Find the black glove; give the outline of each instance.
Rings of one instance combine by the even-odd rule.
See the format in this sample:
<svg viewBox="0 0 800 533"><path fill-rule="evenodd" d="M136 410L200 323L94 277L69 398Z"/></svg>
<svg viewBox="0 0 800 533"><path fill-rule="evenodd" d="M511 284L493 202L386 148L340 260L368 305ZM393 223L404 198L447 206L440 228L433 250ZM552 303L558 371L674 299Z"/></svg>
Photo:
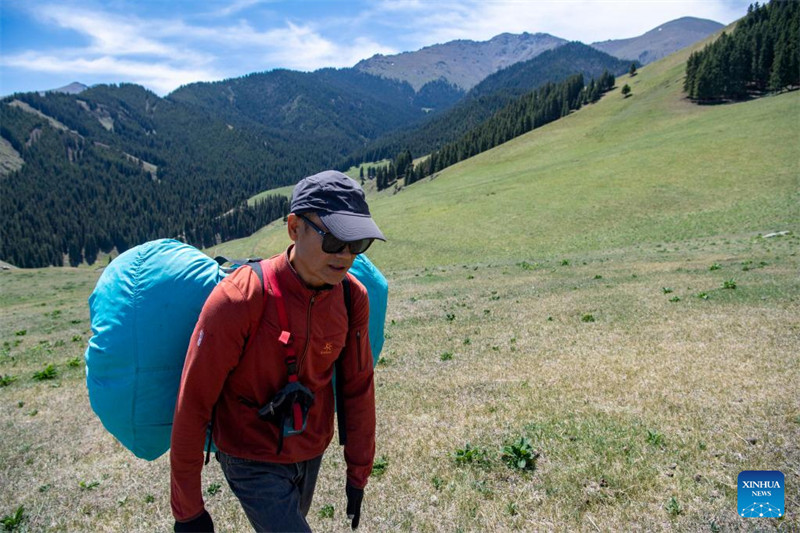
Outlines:
<svg viewBox="0 0 800 533"><path fill-rule="evenodd" d="M354 531L358 526L360 521L361 507L364 493L364 489L358 489L348 484L346 485L347 507L346 511L348 519L352 519L351 527Z"/></svg>
<svg viewBox="0 0 800 533"><path fill-rule="evenodd" d="M174 532L187 533L201 533L214 532L214 526L210 515L205 509L202 514L193 520L186 522L180 522L176 521L174 527Z"/></svg>

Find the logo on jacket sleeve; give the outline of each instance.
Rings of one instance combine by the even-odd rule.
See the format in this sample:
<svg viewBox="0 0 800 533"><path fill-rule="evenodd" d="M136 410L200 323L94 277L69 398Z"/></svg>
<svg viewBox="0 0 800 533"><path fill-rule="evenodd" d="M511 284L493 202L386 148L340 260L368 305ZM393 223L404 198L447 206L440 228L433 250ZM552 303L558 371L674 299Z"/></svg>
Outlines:
<svg viewBox="0 0 800 533"><path fill-rule="evenodd" d="M742 471L738 477L737 500L737 510L740 516L752 518L769 517L777 518L783 516L785 509L784 473L778 471Z"/></svg>
<svg viewBox="0 0 800 533"><path fill-rule="evenodd" d="M332 353L333 349L333 344L330 342L326 342L323 347L323 348L321 352L322 355L329 355Z"/></svg>

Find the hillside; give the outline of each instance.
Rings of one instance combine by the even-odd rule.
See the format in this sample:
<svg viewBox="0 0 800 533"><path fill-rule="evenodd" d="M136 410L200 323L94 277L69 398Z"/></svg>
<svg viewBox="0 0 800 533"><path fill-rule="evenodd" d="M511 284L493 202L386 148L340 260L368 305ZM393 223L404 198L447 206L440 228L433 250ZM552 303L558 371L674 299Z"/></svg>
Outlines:
<svg viewBox="0 0 800 533"><path fill-rule="evenodd" d="M691 17L684 17L663 24L639 36L631 38L605 41L592 43L592 47L621 59L636 60L643 64L647 64L662 58L704 39L723 28L722 24L710 20Z"/></svg>
<svg viewBox="0 0 800 533"><path fill-rule="evenodd" d="M514 102L520 97L548 83L559 83L576 74L582 74L586 83L593 79L598 79L605 71L617 75L627 71L630 64L578 42L572 42L544 52L532 59L516 63L489 76L472 88L463 99L451 108L434 115L420 125L404 129L375 141L349 158L344 166L358 163L364 160L370 161L393 157L402 150L409 149L414 156L424 156L450 142L457 140L469 131L479 126L493 115Z"/></svg>
<svg viewBox="0 0 800 533"><path fill-rule="evenodd" d="M0 258L22 267L38 267L65 263L94 262L99 252L124 251L128 246L158 237L179 237L199 246L250 234L266 220L283 215L271 206L245 206L241 203L260 190L295 182L301 177L330 167L368 142L423 118L425 106L447 107L462 94L451 87L433 83L425 92L415 93L409 85L350 70L325 69L312 73L274 71L216 83L201 83L181 88L163 99L136 85L96 86L74 94L58 91L20 94L1 100L0 176L14 175L0 184L3 211L14 215L0 229ZM235 209L235 217L218 217Z"/></svg>
<svg viewBox="0 0 800 533"><path fill-rule="evenodd" d="M385 194L374 201L374 211L391 242L393 234L403 237L372 252L380 263L399 269L486 260L507 261L519 256L521 250L532 258L589 248L601 249L740 231L766 231L774 225L797 224L797 181L800 144L783 142L786 138L798 139L798 91L729 106L698 107L684 98L681 84L690 48L641 70L637 77L618 79L618 87L629 83L634 95L626 100L616 91L568 117L445 170L435 177L402 190L398 195ZM276 250L284 238L280 229L261 231L251 238L221 245L220 250ZM439 228L460 228L469 220L470 232L456 232L444 242ZM505 225L508 216L520 231L505 232L502 239L496 238L497 228ZM428 219L435 215L437 223L431 226Z"/></svg>
<svg viewBox="0 0 800 533"><path fill-rule="evenodd" d="M504 33L487 41L479 42L468 40L458 40L426 47L417 51L385 56L379 54L359 62L352 68L386 78L406 81L417 91L427 83L443 78L466 91L496 71L520 61L528 60L547 50L554 48L568 41L543 33L532 34L524 33L519 35Z"/></svg>

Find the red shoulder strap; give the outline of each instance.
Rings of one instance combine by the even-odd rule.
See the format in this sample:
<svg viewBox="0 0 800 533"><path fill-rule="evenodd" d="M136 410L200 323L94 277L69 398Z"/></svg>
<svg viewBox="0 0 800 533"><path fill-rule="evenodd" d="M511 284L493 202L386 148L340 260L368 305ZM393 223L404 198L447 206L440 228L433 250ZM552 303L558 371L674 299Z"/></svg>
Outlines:
<svg viewBox="0 0 800 533"><path fill-rule="evenodd" d="M269 261L263 261L262 265L267 267L263 269L266 274L268 284L277 308L280 327L282 331L278 339L280 343L284 345L287 353L285 361L287 366L289 382L296 382L298 378L297 375L297 361L291 333L289 327L288 316L286 311L285 302L277 278L275 270Z"/></svg>

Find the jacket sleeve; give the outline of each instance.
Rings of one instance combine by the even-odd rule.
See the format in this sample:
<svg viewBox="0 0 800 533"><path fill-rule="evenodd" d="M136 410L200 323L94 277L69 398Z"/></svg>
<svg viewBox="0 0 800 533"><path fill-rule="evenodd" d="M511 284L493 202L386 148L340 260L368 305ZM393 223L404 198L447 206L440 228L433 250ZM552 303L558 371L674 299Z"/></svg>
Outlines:
<svg viewBox="0 0 800 533"><path fill-rule="evenodd" d="M190 341L184 365L173 421L170 456L171 476L171 508L176 521L186 522L200 515L204 510L201 486L201 474L206 433L213 409L228 375L237 365L245 343L252 329L257 326L263 303L261 283L256 274L249 268L240 268L214 288L204 305Z"/></svg>
<svg viewBox="0 0 800 533"><path fill-rule="evenodd" d="M372 357L368 333L369 303L366 290L358 281L351 283L352 299L350 326L342 367L344 380L343 387L344 404L346 419L346 443L344 449L345 460L347 464L347 482L355 488L365 488L372 469L375 451L375 428L376 424Z"/></svg>

